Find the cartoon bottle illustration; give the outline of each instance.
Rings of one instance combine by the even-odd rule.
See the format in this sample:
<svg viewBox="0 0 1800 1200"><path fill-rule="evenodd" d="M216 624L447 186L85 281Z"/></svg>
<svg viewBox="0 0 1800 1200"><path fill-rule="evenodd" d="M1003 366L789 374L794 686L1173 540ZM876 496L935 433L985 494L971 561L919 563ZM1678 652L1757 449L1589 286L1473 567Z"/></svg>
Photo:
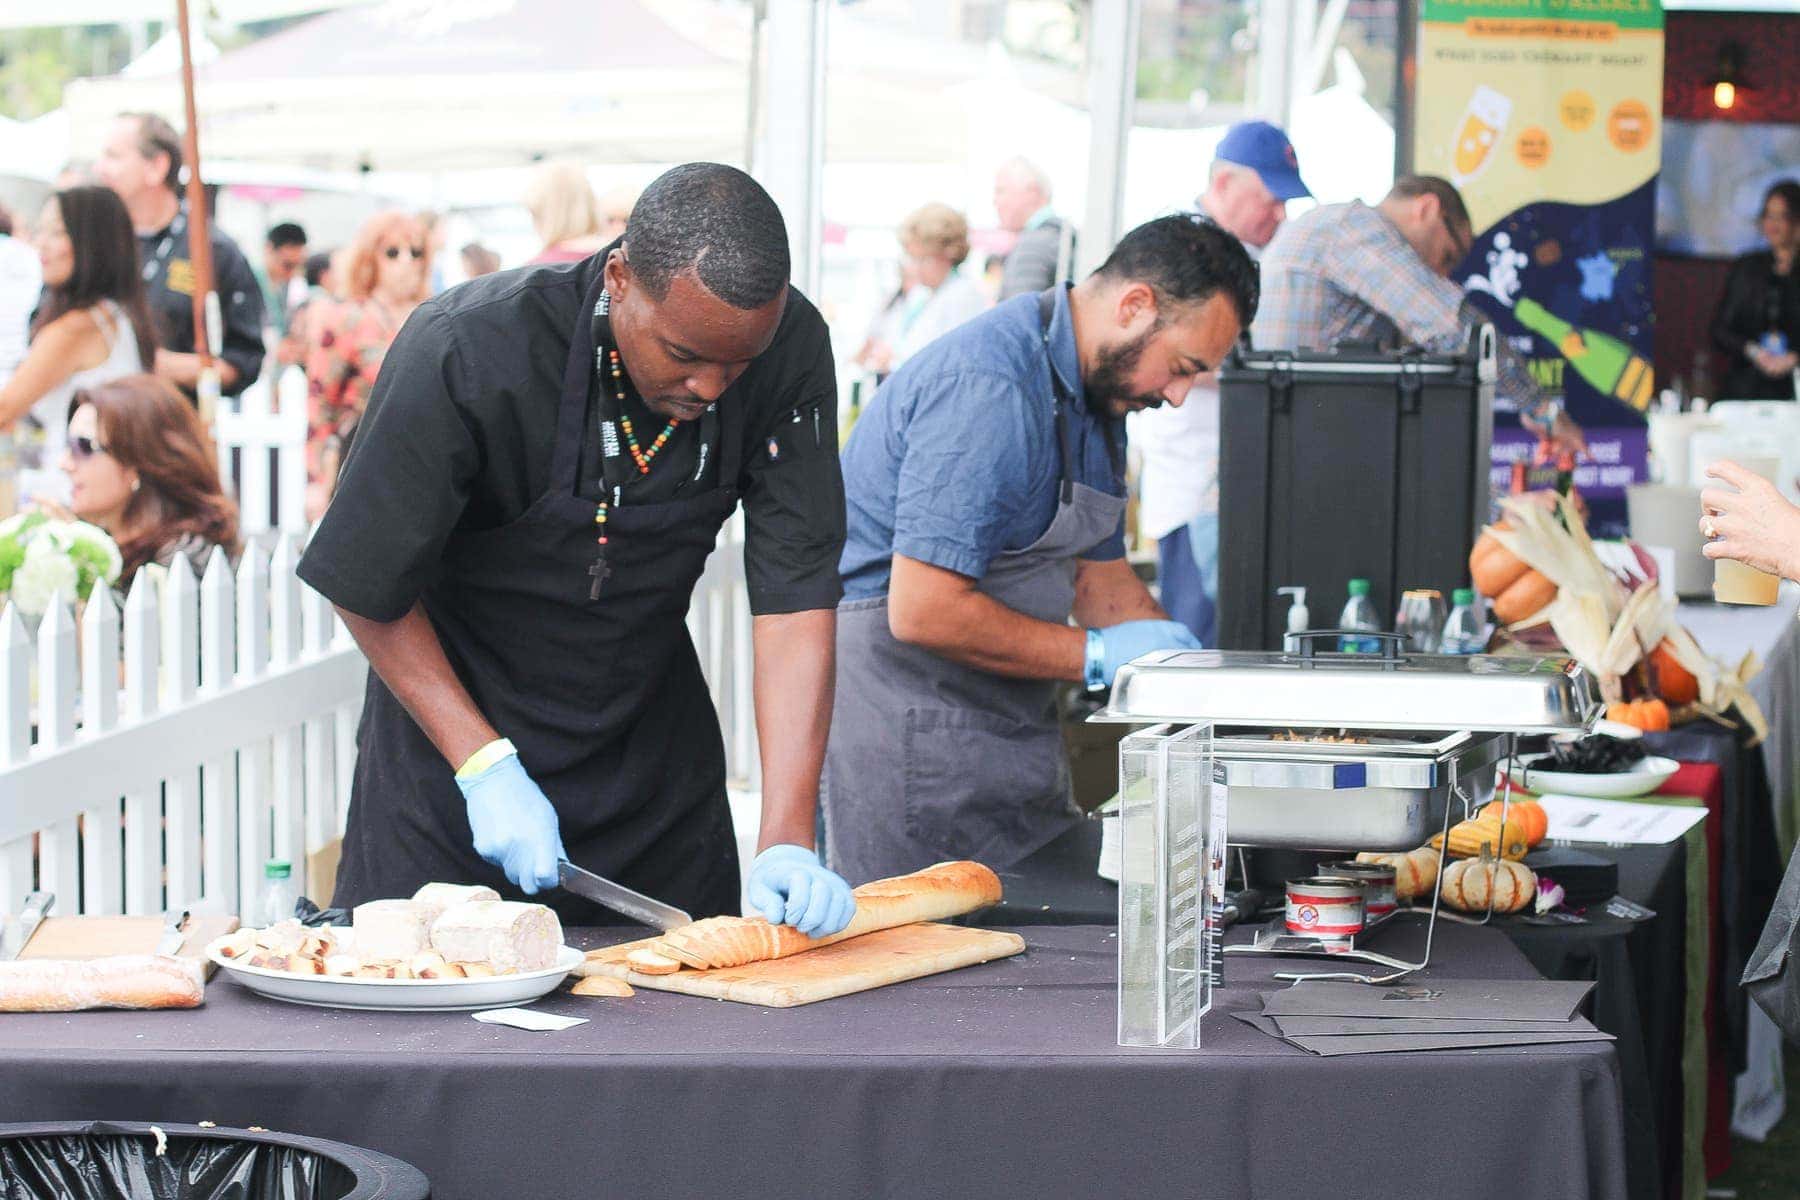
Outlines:
<svg viewBox="0 0 1800 1200"><path fill-rule="evenodd" d="M1510 118L1512 107L1510 98L1485 85L1479 85L1473 92L1458 126L1452 149L1451 181L1460 187L1479 175L1491 161L1503 131Z"/></svg>
<svg viewBox="0 0 1800 1200"><path fill-rule="evenodd" d="M1514 307L1514 314L1523 325L1552 343L1581 377L1603 394L1612 395L1640 411L1646 410L1653 392L1653 370L1650 364L1620 339L1593 329L1577 328L1546 310L1540 303L1522 296Z"/></svg>

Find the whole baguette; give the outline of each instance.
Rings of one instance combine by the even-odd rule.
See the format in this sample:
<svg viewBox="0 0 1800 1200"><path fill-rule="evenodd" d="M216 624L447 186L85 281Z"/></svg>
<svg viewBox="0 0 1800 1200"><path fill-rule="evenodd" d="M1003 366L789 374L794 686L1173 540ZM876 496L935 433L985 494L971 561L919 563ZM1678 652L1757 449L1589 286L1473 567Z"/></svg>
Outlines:
<svg viewBox="0 0 1800 1200"><path fill-rule="evenodd" d="M848 925L838 933L813 939L786 925L772 926L762 917L721 917L706 919L664 934L658 941L669 949L668 955L691 965L697 960L717 969L784 957L883 929L955 916L996 904L1003 893L996 873L978 862L959 861L938 864L908 875L873 881L854 889L857 910Z"/></svg>
<svg viewBox="0 0 1800 1200"><path fill-rule="evenodd" d="M136 1009L193 1008L202 1005L204 994L204 963L197 959L147 955L124 955L88 960L27 959L0 963L0 1012L67 1012L101 1008Z"/></svg>

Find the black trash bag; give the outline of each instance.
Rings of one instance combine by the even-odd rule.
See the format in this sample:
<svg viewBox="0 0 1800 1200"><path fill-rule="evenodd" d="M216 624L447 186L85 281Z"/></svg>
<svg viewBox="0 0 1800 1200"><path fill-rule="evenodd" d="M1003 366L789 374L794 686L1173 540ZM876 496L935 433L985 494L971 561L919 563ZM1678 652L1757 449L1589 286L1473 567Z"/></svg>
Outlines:
<svg viewBox="0 0 1800 1200"><path fill-rule="evenodd" d="M1800 1044L1800 979L1791 960L1800 938L1800 848L1790 859L1759 940L1747 963L1741 982L1747 994L1774 1022L1789 1042Z"/></svg>
<svg viewBox="0 0 1800 1200"><path fill-rule="evenodd" d="M375 1200L429 1200L424 1175L401 1161L344 1144L284 1135L177 1125L162 1126L162 1139L147 1124L98 1122L35 1126L0 1126L0 1200Z"/></svg>

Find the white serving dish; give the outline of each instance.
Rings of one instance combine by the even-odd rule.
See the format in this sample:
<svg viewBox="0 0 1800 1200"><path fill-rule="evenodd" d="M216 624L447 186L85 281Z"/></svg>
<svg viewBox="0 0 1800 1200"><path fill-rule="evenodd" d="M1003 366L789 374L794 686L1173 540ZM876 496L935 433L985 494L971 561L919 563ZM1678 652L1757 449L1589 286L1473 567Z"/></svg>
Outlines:
<svg viewBox="0 0 1800 1200"><path fill-rule="evenodd" d="M1599 774L1577 773L1534 769L1533 764L1550 756L1536 755L1521 760L1511 768L1510 775L1516 785L1533 792L1603 799L1624 799L1642 796L1653 792L1675 774L1680 765L1676 760L1654 756L1647 757L1630 771Z"/></svg>
<svg viewBox="0 0 1800 1200"><path fill-rule="evenodd" d="M238 983L269 998L312 1006L377 1011L469 1011L513 1006L533 1001L554 990L567 974L585 959L582 952L566 945L560 948L556 966L539 971L474 979L429 980L363 979L297 974L250 966L241 960L222 957L217 951L223 937L206 946L206 957ZM332 927L341 947L352 949L354 931Z"/></svg>

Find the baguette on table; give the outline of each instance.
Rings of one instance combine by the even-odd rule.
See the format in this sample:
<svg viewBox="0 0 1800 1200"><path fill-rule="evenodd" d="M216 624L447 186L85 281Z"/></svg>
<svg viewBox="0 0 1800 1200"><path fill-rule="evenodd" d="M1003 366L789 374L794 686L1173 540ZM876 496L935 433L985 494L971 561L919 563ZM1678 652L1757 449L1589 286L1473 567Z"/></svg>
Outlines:
<svg viewBox="0 0 1800 1200"><path fill-rule="evenodd" d="M0 1012L70 1012L91 1009L163 1009L200 1007L204 997L204 965L203 960L152 955L124 955L88 960L26 959L0 963Z"/></svg>
<svg viewBox="0 0 1800 1200"><path fill-rule="evenodd" d="M771 925L762 917L712 917L666 933L648 944L648 950L696 969L733 967L752 962L778 959L887 928L948 918L993 905L1002 898L1001 882L992 870L971 860L941 863L907 875L869 882L853 890L857 911L842 932L814 939L787 925ZM592 952L589 957L610 957L607 950Z"/></svg>

